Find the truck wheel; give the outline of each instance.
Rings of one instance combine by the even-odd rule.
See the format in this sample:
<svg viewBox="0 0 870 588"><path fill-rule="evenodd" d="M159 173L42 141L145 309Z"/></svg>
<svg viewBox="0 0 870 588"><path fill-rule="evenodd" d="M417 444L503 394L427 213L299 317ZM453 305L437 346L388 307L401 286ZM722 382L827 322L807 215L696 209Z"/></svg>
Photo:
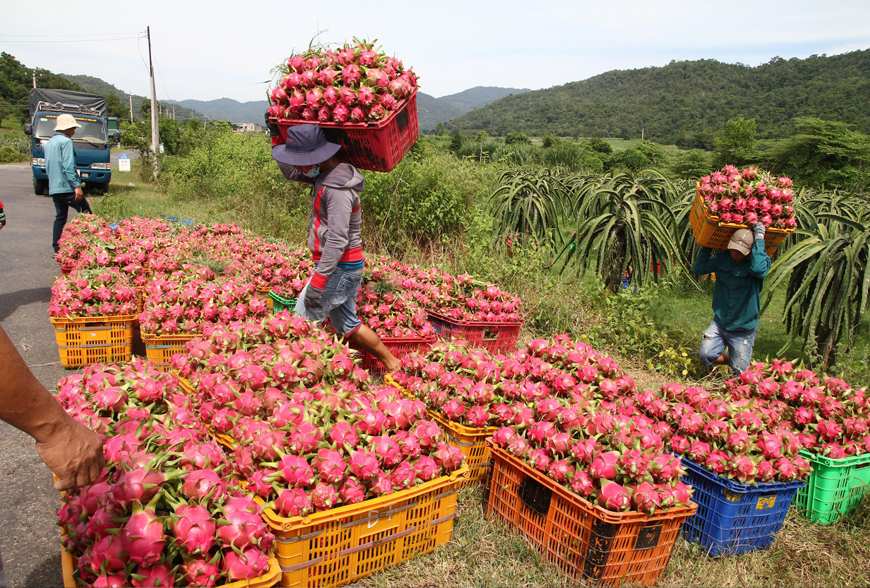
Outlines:
<svg viewBox="0 0 870 588"><path fill-rule="evenodd" d="M37 195L47 195L47 191L48 183L46 180L39 180L33 177L33 183L34 193Z"/></svg>

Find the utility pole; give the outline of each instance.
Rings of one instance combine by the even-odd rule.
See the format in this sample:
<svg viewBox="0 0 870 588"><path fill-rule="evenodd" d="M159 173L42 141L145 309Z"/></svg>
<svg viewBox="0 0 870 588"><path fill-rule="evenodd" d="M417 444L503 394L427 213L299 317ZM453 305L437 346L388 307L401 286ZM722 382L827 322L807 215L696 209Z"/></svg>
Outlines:
<svg viewBox="0 0 870 588"><path fill-rule="evenodd" d="M156 180L158 170L157 167L157 156L160 144L159 135L159 127L157 109L156 90L151 48L150 29L150 25L147 29L150 74L151 94L151 119L153 164L153 175Z"/></svg>
<svg viewBox="0 0 870 588"><path fill-rule="evenodd" d="M133 114L132 95L128 93L129 101L130 122L132 125L133 121Z"/></svg>
<svg viewBox="0 0 870 588"><path fill-rule="evenodd" d="M37 86L36 83L36 74L35 69L32 73L32 78L33 86L34 90Z"/></svg>

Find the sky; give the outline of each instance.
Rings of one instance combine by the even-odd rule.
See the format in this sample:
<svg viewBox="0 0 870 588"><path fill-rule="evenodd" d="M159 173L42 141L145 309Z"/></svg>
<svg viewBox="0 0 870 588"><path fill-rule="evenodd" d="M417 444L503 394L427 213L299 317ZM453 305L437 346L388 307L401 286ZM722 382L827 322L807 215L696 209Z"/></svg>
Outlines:
<svg viewBox="0 0 870 588"><path fill-rule="evenodd" d="M93 1L83 5L66 1L7 2L0 20L0 50L13 55L26 66L60 73L95 76L130 94L150 96L146 27L150 28L157 100L170 100L231 98L243 102L263 99L274 84L273 68L313 41L337 46L357 38L377 41L382 51L398 58L419 75L420 90L437 98L478 86L543 89L589 78L604 72L666 65L672 61L706 59L757 66L777 56L786 59L870 49L870 3L866 0L769 0L715 2L696 0L579 0L497 1L447 0L420 2L416 0L283 2L204 0Z"/></svg>

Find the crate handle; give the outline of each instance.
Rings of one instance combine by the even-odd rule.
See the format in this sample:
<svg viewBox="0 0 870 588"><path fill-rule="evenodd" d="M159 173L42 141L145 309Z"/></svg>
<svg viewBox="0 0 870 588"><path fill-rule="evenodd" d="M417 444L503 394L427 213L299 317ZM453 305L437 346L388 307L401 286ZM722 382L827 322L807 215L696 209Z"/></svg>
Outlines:
<svg viewBox="0 0 870 588"><path fill-rule="evenodd" d="M501 328L492 326L488 326L484 328L483 337L483 341L493 341L498 340Z"/></svg>
<svg viewBox="0 0 870 588"><path fill-rule="evenodd" d="M662 530L662 522L656 522L643 527L639 530L635 546L635 550L645 550L654 548L658 546Z"/></svg>
<svg viewBox="0 0 870 588"><path fill-rule="evenodd" d="M546 516L549 511L552 494L552 490L530 477L526 477L520 486L518 491L521 499L525 506L539 515Z"/></svg>

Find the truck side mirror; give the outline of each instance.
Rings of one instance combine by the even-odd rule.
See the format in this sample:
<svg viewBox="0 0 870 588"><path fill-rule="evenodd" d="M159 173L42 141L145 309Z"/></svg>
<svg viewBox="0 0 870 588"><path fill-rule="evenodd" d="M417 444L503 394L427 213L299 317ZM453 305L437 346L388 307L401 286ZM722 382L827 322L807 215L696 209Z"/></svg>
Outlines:
<svg viewBox="0 0 870 588"><path fill-rule="evenodd" d="M32 134L32 124L30 123L25 123L23 126L23 131L25 135L31 136Z"/></svg>

